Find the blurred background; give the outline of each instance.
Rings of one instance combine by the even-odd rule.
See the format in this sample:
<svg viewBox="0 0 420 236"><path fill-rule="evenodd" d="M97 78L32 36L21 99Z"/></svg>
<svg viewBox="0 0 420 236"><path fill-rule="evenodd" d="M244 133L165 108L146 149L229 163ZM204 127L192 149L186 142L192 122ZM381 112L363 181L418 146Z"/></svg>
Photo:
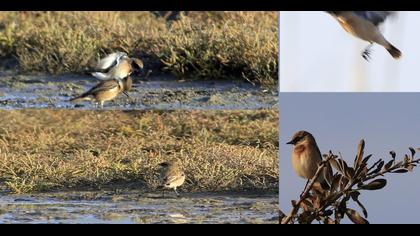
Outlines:
<svg viewBox="0 0 420 236"><path fill-rule="evenodd" d="M389 18L381 25L385 38L402 51L402 57L398 60L394 60L385 49L377 45L372 47L371 59L369 63L360 56L368 43L356 38L344 31L337 21L327 13L322 11L287 11L280 13L280 92L304 92L308 91L319 92L368 91L381 92L408 91L415 92L420 91L420 81L419 74L420 62L418 58L420 51L418 44L420 40L420 33L417 29L420 21L420 12L410 11L398 12L398 16Z"/></svg>
<svg viewBox="0 0 420 236"><path fill-rule="evenodd" d="M291 200L297 200L305 185L306 181L295 174L292 168L291 161L292 146L286 144L297 130L306 130L314 135L322 154L326 154L330 150L335 154L341 153L343 159L349 163L353 163L359 142L362 138L366 140L365 155L373 154L370 165L380 158L387 161L391 159L389 152L393 149L397 154L397 160L401 160L404 155L410 153L408 147L420 148L420 111L417 107L420 99L420 94L415 93L296 93L282 93L280 101L281 113L280 152L280 209L287 214L291 206ZM383 189L376 191L366 191L361 194L360 199L367 209L369 214L368 220L372 223L419 223L418 213L420 206L418 199L420 195L420 166L413 171L405 174L390 174L385 176L389 184ZM357 206L350 206L356 210L361 212ZM420 152L418 151L416 157L420 157Z"/></svg>

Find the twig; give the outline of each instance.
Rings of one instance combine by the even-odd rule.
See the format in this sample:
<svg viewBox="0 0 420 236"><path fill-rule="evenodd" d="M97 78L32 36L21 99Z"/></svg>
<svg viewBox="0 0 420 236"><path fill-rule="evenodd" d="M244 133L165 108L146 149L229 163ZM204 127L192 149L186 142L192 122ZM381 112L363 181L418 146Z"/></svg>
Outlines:
<svg viewBox="0 0 420 236"><path fill-rule="evenodd" d="M324 161L321 162L315 174L312 178L304 191L301 195L301 197L299 201L295 204L290 212L287 217L283 218L281 224L288 224L292 219L295 215L300 207L300 205L306 198L313 186L316 181L322 172L322 171L329 161L330 159L334 158L334 155L330 154L329 154Z"/></svg>
<svg viewBox="0 0 420 236"><path fill-rule="evenodd" d="M369 180L373 179L379 176L383 176L384 174L389 173L397 169L399 169L402 167L400 166L395 166L390 168L379 172L370 176L367 177L362 181L365 182ZM417 163L416 164L420 163L420 157L419 159L413 160L409 162L405 163L408 165L413 164Z"/></svg>
<svg viewBox="0 0 420 236"><path fill-rule="evenodd" d="M346 188L336 195L334 195L332 199L328 199L324 204L322 207L320 207L316 214L318 214L323 211L329 206L340 198L354 187L358 182L359 181L354 181L353 183L346 187ZM379 176L383 176L384 174L392 172L393 170L401 168L402 167L392 167L392 168L385 170L371 176L366 177L363 181L364 182L375 178ZM419 159L413 160L407 163L408 164L420 163L420 157ZM357 191L362 189L359 188L357 189L353 189ZM377 165L378 162L377 161L374 165L374 166Z"/></svg>

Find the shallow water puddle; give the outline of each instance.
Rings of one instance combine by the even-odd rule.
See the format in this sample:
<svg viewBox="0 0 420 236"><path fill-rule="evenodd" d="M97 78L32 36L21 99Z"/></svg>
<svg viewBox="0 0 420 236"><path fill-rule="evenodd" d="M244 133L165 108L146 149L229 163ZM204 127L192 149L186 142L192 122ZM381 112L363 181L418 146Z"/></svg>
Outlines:
<svg viewBox="0 0 420 236"><path fill-rule="evenodd" d="M106 103L104 109L226 109L269 109L277 106L278 98L278 93L277 89L265 89L254 86L249 83L241 81L214 81L209 80L181 81L171 77L158 76L149 78L145 81L138 78L134 78L134 88L129 94L130 98L122 94L114 100ZM25 76L21 75L15 76L6 76L4 75L0 77L0 108L6 109L23 108L46 108L95 109L96 105L88 101L76 105L67 100L86 91L99 82L95 78L69 75L65 76Z"/></svg>
<svg viewBox="0 0 420 236"><path fill-rule="evenodd" d="M213 194L184 194L180 197L168 196L164 198L159 195L130 193L121 195L105 194L101 191L97 194L93 193L73 192L75 193L64 193L44 194L25 196L15 196L9 195L0 197L0 223L125 223L129 224L144 223L278 223L278 199L277 194L251 195L225 194L221 195ZM95 196L90 199L86 196Z"/></svg>

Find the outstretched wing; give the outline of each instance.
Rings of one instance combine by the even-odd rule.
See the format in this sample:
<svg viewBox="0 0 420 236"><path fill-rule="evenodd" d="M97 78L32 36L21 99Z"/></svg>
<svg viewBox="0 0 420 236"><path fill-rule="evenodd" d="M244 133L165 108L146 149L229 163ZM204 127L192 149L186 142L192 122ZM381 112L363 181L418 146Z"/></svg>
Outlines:
<svg viewBox="0 0 420 236"><path fill-rule="evenodd" d="M397 13L393 11L354 11L354 14L367 20L373 23L374 25L378 25L385 21L387 17L388 17Z"/></svg>
<svg viewBox="0 0 420 236"><path fill-rule="evenodd" d="M121 58L123 56L127 54L123 52L116 52L108 55L100 60L95 67L95 69L101 72L108 73L105 71L108 71L113 67L117 65L118 61L117 59Z"/></svg>

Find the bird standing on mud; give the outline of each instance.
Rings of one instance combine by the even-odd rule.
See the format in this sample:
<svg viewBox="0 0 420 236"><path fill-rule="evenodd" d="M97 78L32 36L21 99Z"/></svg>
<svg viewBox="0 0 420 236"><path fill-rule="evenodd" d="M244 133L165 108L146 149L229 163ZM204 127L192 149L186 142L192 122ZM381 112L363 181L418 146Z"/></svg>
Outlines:
<svg viewBox="0 0 420 236"><path fill-rule="evenodd" d="M389 42L388 42L382 34L378 26L388 18L388 17L396 14L395 12L387 11L326 11L330 14L339 22L343 29L354 36L370 43L370 45L363 51L362 55L364 59L368 60L370 57L370 49L374 42L382 46L390 53L393 58L397 59L401 57L401 51L394 46Z"/></svg>
<svg viewBox="0 0 420 236"><path fill-rule="evenodd" d="M101 82L86 92L81 95L74 98L70 99L71 102L77 102L85 100L94 100L99 103L100 103L100 107L103 108L104 101L108 101L113 99L120 93L124 91L124 84L122 80L118 79L110 79Z"/></svg>
<svg viewBox="0 0 420 236"><path fill-rule="evenodd" d="M287 143L293 145L292 158L292 165L294 170L298 176L308 180L308 181L313 178L318 169L318 167L322 160L322 156L315 139L312 134L306 131L298 131L293 135L292 140ZM326 167L318 178L317 181L323 189L328 189L329 187L332 174L332 168L328 165Z"/></svg>
<svg viewBox="0 0 420 236"><path fill-rule="evenodd" d="M179 195L177 191L177 187L181 186L184 183L185 179L185 174L183 170L181 168L181 164L179 159L175 159L170 161L161 163L159 164L161 168L160 169L160 180L162 185L161 186L163 189L163 193L164 195L164 190L165 188L174 189L175 192L178 197Z"/></svg>
<svg viewBox="0 0 420 236"><path fill-rule="evenodd" d="M125 52L116 52L109 55L102 59L95 65L94 70L91 74L98 79L104 80L88 91L77 97L70 100L72 102L77 102L83 100L95 100L100 103L102 109L105 101L111 100L118 96L120 93L124 93L128 98L128 91L131 90L133 81L130 75L135 70L143 68L143 63L140 59L134 58L129 58Z"/></svg>

